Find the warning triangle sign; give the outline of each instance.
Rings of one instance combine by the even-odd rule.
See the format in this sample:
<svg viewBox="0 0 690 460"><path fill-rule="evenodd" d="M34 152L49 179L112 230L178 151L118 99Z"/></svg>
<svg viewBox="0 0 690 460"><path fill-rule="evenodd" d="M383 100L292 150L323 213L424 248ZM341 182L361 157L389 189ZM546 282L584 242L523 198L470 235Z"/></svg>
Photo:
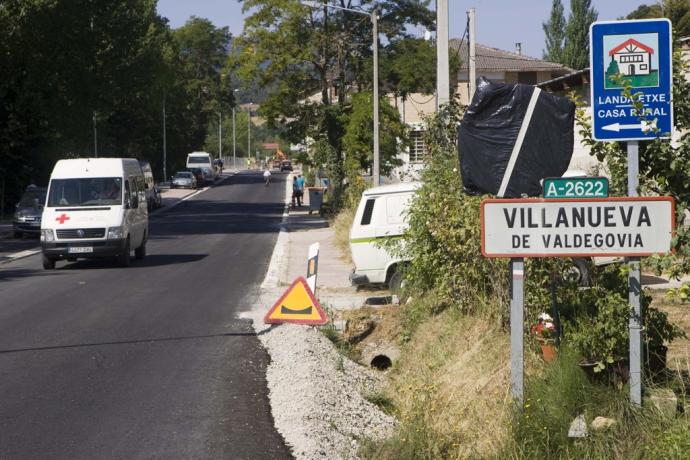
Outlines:
<svg viewBox="0 0 690 460"><path fill-rule="evenodd" d="M327 323L328 319L326 314L319 304L304 278L299 276L278 300L264 317L264 322L268 324L277 324L286 322L299 324L314 325L322 325Z"/></svg>

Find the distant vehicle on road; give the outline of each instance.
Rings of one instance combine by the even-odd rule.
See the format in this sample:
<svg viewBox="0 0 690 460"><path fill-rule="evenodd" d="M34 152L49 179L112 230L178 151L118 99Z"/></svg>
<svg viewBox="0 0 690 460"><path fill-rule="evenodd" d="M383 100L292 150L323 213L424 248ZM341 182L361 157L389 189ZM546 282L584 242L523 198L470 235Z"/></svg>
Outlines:
<svg viewBox="0 0 690 460"><path fill-rule="evenodd" d="M44 270L54 269L57 260L75 260L79 258L95 258L114 257L120 266L130 265L130 253L133 248L137 259L145 258L148 233L148 216L143 173L137 159L108 158L80 159L59 160L54 167L49 184L47 201L43 211L41 227L41 244Z"/></svg>
<svg viewBox="0 0 690 460"><path fill-rule="evenodd" d="M149 211L153 210L160 206L160 193L155 185L152 170L150 165L147 161L143 161L139 161L144 177L144 181L147 207Z"/></svg>
<svg viewBox="0 0 690 460"><path fill-rule="evenodd" d="M407 225L406 219L410 201L417 188L422 184L418 182L409 182L370 188L363 193L350 231L350 248L355 268L350 277L352 284L387 284L393 293L399 290L402 283L402 270L408 261L393 256L386 249L378 247L377 242L384 238L396 237L402 235Z"/></svg>
<svg viewBox="0 0 690 460"><path fill-rule="evenodd" d="M191 171L180 171L175 174L171 183L171 188L188 188L192 189L197 188L197 183L196 179Z"/></svg>
<svg viewBox="0 0 690 460"><path fill-rule="evenodd" d="M293 167L291 161L292 160L283 160L280 165L280 170L281 172L288 171L293 171Z"/></svg>
<svg viewBox="0 0 690 460"><path fill-rule="evenodd" d="M204 176L204 174L201 168L191 168L190 171L194 176L197 182L197 187L202 187L205 181Z"/></svg>
<svg viewBox="0 0 690 460"><path fill-rule="evenodd" d="M13 219L13 233L15 238L22 238L24 234L39 235L40 231L42 214L46 199L47 187L38 187L34 185L30 185L26 189L21 199L17 204Z"/></svg>
<svg viewBox="0 0 690 460"><path fill-rule="evenodd" d="M187 157L186 167L189 169L194 168L200 168L204 174L204 182L200 185L212 184L217 174L214 166L212 157L209 153L203 152L191 152Z"/></svg>

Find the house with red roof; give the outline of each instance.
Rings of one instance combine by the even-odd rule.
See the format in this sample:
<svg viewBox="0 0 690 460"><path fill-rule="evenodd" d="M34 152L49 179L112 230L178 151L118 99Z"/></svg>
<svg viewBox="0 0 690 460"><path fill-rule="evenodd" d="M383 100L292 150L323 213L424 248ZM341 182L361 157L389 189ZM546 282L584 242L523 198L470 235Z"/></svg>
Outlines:
<svg viewBox="0 0 690 460"><path fill-rule="evenodd" d="M637 75L649 75L651 71L651 56L654 52L653 49L630 37L629 39L610 50L608 54L618 65L619 73L626 76Z"/></svg>

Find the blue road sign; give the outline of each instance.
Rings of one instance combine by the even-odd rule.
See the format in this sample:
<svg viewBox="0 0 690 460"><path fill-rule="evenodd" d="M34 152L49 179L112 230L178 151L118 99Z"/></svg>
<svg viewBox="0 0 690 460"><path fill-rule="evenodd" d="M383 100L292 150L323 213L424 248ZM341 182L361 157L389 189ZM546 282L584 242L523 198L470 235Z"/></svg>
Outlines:
<svg viewBox="0 0 690 460"><path fill-rule="evenodd" d="M594 138L598 140L623 141L671 137L673 122L673 114L671 98L672 86L671 22L667 19L597 22L590 27L590 80ZM612 77L617 75L630 83L636 100L643 103L642 113L633 106L633 101L622 95L622 83Z"/></svg>

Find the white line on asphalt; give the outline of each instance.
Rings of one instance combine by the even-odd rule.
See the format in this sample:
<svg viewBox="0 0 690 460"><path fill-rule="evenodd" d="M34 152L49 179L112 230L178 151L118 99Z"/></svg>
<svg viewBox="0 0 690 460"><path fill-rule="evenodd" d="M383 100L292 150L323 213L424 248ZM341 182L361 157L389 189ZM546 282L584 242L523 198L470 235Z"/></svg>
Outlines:
<svg viewBox="0 0 690 460"><path fill-rule="evenodd" d="M12 262L19 259L28 257L34 255L38 254L42 251L39 249L36 250L27 250L11 254L7 256L6 255L7 259L3 260L0 261L0 264L4 264L7 263Z"/></svg>
<svg viewBox="0 0 690 460"><path fill-rule="evenodd" d="M291 172L287 178L286 183L284 209L280 226L280 231L277 238L267 272L261 286L261 290L269 289L275 287L279 284L281 275L283 270L287 269L286 258L286 249L288 245L288 240L289 236L287 230L287 225L289 214L289 207L291 200L292 178L293 174Z"/></svg>

